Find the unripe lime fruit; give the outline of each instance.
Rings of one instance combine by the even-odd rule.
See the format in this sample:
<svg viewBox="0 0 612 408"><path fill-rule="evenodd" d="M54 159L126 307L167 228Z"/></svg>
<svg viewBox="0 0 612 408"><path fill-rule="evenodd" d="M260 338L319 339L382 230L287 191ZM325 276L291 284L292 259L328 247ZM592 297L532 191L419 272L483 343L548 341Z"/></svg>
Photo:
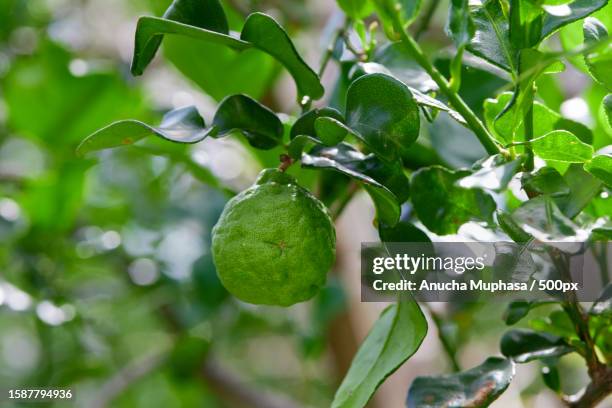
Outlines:
<svg viewBox="0 0 612 408"><path fill-rule="evenodd" d="M213 258L219 278L228 291L238 298L248 303L287 306L307 300L314 296L326 281L326 275L334 262L335 254L335 229L326 208L313 195L298 185L293 177L273 168L261 172L254 185L236 196L228 202L212 232L212 246Z"/></svg>

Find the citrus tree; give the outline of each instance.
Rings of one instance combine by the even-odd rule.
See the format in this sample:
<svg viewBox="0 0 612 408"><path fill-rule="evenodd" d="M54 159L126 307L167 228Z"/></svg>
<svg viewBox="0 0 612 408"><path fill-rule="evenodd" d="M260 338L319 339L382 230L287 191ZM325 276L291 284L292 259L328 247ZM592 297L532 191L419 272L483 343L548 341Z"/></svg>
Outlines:
<svg viewBox="0 0 612 408"><path fill-rule="evenodd" d="M175 0L161 17L142 17L138 20L131 71L136 76L144 74L163 43L167 59L219 102L213 118L208 124L194 106L169 111L158 125L122 118L85 138L76 151L81 155L104 149L132 145L140 151L161 155L180 155L170 142L193 145L207 138L240 137L254 155L273 157L277 164L263 171L253 186L241 192L233 192L205 169L192 167L200 180L232 196L211 234L214 264L223 286L234 296L248 303L287 306L310 299L321 290L334 263L335 237L333 222L361 188L370 196L376 210L375 224L383 242L419 242L458 232L467 222L478 222L500 238L518 242L568 240L604 241L612 237L610 189L612 185L612 48L608 36L612 23L608 0L582 1L516 0L450 1L445 33L453 47L434 56L420 45L437 1L422 11L420 0L337 0L344 13L314 71L305 61L284 28L270 15L254 11L243 20L227 12L218 0ZM540 360L545 383L570 406L591 408L612 392L612 291L609 285L589 309L571 297L555 302L548 318L531 329L511 329L501 338L501 356L488 357L479 365L462 371L455 359L452 344L444 343L455 372L444 376L418 377L409 387L406 404L410 407L433 406L487 406L503 393L513 379L516 364ZM332 407L365 407L382 382L417 351L428 329L420 304L408 297L386 308L360 347L333 400ZM561 103L551 80L569 69L581 70L593 81L582 99L597 114L589 126L560 114ZM294 80L297 99L291 106L266 106L260 85L268 80L271 66L281 66ZM560 357L573 352L584 358L590 381L578 395L564 395L556 366ZM510 304L504 317L508 326L517 323L542 303L517 301ZM332 63L340 67L332 87L325 88L320 80Z"/></svg>

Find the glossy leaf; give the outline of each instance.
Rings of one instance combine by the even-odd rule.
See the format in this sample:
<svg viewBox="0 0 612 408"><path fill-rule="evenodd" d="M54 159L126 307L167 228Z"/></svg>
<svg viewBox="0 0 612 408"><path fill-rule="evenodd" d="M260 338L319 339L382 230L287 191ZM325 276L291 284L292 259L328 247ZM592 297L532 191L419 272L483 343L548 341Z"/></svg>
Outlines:
<svg viewBox="0 0 612 408"><path fill-rule="evenodd" d="M599 154L594 156L591 160L586 163L584 167L587 171L600 180L608 186L612 188L612 154Z"/></svg>
<svg viewBox="0 0 612 408"><path fill-rule="evenodd" d="M333 146L343 141L348 134L352 134L351 129L347 127L340 121L336 119L328 117L320 117L315 120L315 129L317 136L322 142L324 144L328 146Z"/></svg>
<svg viewBox="0 0 612 408"><path fill-rule="evenodd" d="M283 126L280 120L275 113L251 98L245 95L232 95L224 99L220 104L212 122L216 136L222 136L235 131L239 131L242 135L246 137L250 144L254 147L262 149L270 149L281 143L283 132Z"/></svg>
<svg viewBox="0 0 612 408"><path fill-rule="evenodd" d="M386 160L397 160L419 136L419 114L417 105L409 89L401 82L387 75L381 74L370 74L361 77L352 83L347 92L347 102L346 113L347 125L380 157Z"/></svg>
<svg viewBox="0 0 612 408"><path fill-rule="evenodd" d="M517 72L517 64L518 52L510 41L508 20L504 13L503 7L500 0L488 0L480 6L473 8L472 13L472 17L475 27L475 33L470 43L467 48L472 53L507 71L513 72Z"/></svg>
<svg viewBox="0 0 612 408"><path fill-rule="evenodd" d="M510 41L519 49L524 49L533 47L539 42L542 28L543 11L539 4L530 1L510 0L510 10L509 14L510 26Z"/></svg>
<svg viewBox="0 0 612 408"><path fill-rule="evenodd" d="M479 188L499 191L506 188L511 179L517 172L522 162L522 158L510 161L506 161L501 155L494 155L485 160L474 173L463 178L458 181L458 186L466 188Z"/></svg>
<svg viewBox="0 0 612 408"><path fill-rule="evenodd" d="M501 340L500 348L503 355L519 363L525 363L537 359L556 357L572 352L573 350L562 338L548 333L538 332L526 329L515 329L505 333Z"/></svg>
<svg viewBox="0 0 612 408"><path fill-rule="evenodd" d="M519 321L523 318L528 315L531 310L542 305L547 304L546 302L538 301L517 300L510 302L503 315L503 319L507 325L513 325Z"/></svg>
<svg viewBox="0 0 612 408"><path fill-rule="evenodd" d="M423 340L427 331L427 323L417 303L413 300L399 302L385 309L360 347L354 358L350 368L338 390L332 403L332 408L352 408L365 406L381 383L410 357L415 353Z"/></svg>
<svg viewBox="0 0 612 408"><path fill-rule="evenodd" d="M590 74L593 78L607 88L608 92L612 90L612 44L608 36L608 32L606 28L600 21L593 17L589 17L584 21L583 32L585 44L587 46L599 45L597 49L592 52L586 53L584 58Z"/></svg>
<svg viewBox="0 0 612 408"><path fill-rule="evenodd" d="M454 374L437 376L417 377L410 387L406 403L406 408L435 407L487 407L504 392L512 380L515 372L514 364L509 360L497 357L489 357L483 364L465 371Z"/></svg>
<svg viewBox="0 0 612 408"><path fill-rule="evenodd" d="M531 142L533 150L538 156L546 160L550 160L574 163L582 163L590 160L593 154L593 150L592 146L582 142L574 135L567 131L560 130L554 131L535 139Z"/></svg>
<svg viewBox="0 0 612 408"><path fill-rule="evenodd" d="M307 95L314 99L317 99L323 96L324 90L320 82L317 74L307 65L298 53L293 43L285 31L274 19L267 15L262 13L252 13L247 19L240 35L241 40L251 43L257 48L262 50L276 58L290 72L294 79L298 88L300 95Z"/></svg>
<svg viewBox="0 0 612 408"><path fill-rule="evenodd" d="M309 168L320 168L334 170L362 182L374 201L380 221L390 225L395 225L399 219L400 213L400 204L407 200L410 191L408 178L404 174L399 163L386 163L381 161L373 154L365 155L346 143L342 143L333 147L315 146L309 153L302 156L302 166Z"/></svg>
<svg viewBox="0 0 612 408"><path fill-rule="evenodd" d="M411 182L412 188L412 200L416 213L423 224L431 231L439 235L443 235L456 233L460 226L471 220L491 222L495 204L491 196L481 190L472 188L464 188L457 185L457 181L463 177L465 173L452 171L439 166L433 166L419 170L413 174Z"/></svg>
<svg viewBox="0 0 612 408"><path fill-rule="evenodd" d="M78 146L77 151L78 155L84 155L90 152L105 149L133 144L146 137L154 135L173 142L182 143L196 143L204 139L210 134L210 130L206 128L203 118L199 114L196 108L192 106L171 111L164 116L160 125L155 127L136 120L125 120L116 122L100 130L89 136Z"/></svg>
<svg viewBox="0 0 612 408"><path fill-rule="evenodd" d="M344 121L343 115L335 109L328 107L313 109L301 115L292 126L290 132L290 138L292 139L300 135L306 135L316 137L315 121L319 118L324 117L332 118L342 122Z"/></svg>
<svg viewBox="0 0 612 408"><path fill-rule="evenodd" d="M419 106L446 112L454 119L461 124L466 125L465 119L458 113L442 102L420 91L419 89L430 89L428 84L421 81L425 78L421 79L420 85L416 84L414 80L419 80L418 73L416 77L412 77L413 80L406 80L399 77L386 67L377 63L360 63L355 65L350 74L353 79L368 74L375 74L377 73L392 76L407 85L415 100ZM414 84L417 88L413 87Z"/></svg>
<svg viewBox="0 0 612 408"><path fill-rule="evenodd" d="M522 182L523 189L529 194L534 195L549 195L555 197L568 195L570 192L569 186L558 171L551 167L544 167L531 174L527 173L523 175Z"/></svg>
<svg viewBox="0 0 612 408"><path fill-rule="evenodd" d="M250 44L239 39L229 33L225 15L218 0L208 0L204 3L193 0L176 0L162 18L152 17L141 17L138 21L135 37L135 46L131 70L133 75L141 75L152 60L160 46L164 36L169 34L185 36L193 39L222 44L237 50L243 50L249 48ZM195 13L190 12L196 7L199 11Z"/></svg>
<svg viewBox="0 0 612 408"><path fill-rule="evenodd" d="M424 93L434 92L438 90L438 86L429 75L414 59L409 52L404 44L400 42L395 42L384 45L377 49L372 59L372 63L365 63L361 66L367 67L374 63L380 64L385 68L396 78L408 86ZM368 71L366 68L365 73L373 73L378 71Z"/></svg>
<svg viewBox="0 0 612 408"><path fill-rule="evenodd" d="M547 37L563 26L582 19L595 12L607 4L609 0L575 0L567 4L555 6L543 6L546 13L543 20L542 32L541 37L542 39Z"/></svg>
<svg viewBox="0 0 612 408"><path fill-rule="evenodd" d="M475 30L474 23L471 16L469 8L469 2L466 0L451 0L447 25L445 29L447 33L453 40L455 46L459 49L467 45L473 37Z"/></svg>

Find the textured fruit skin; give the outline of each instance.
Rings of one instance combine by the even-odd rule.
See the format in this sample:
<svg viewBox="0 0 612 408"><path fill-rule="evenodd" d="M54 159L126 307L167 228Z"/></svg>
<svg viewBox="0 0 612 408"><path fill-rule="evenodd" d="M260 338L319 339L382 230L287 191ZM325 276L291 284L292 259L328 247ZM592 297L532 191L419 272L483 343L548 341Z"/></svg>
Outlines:
<svg viewBox="0 0 612 408"><path fill-rule="evenodd" d="M327 273L333 264L335 256L335 230L326 208L306 190L299 186L291 176L273 169L263 171L254 185L233 198L227 203L212 233L212 244L213 258L219 278L228 291L238 298L248 303L287 306L312 298L325 283Z"/></svg>

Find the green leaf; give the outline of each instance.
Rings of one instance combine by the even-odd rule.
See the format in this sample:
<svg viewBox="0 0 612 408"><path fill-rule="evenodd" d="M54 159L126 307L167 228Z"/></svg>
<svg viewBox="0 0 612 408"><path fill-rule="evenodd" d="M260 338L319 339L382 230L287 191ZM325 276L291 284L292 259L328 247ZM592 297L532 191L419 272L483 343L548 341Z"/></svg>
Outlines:
<svg viewBox="0 0 612 408"><path fill-rule="evenodd" d="M99 130L86 138L77 148L77 154L82 155L94 151L133 144L146 137L154 135L166 140L179 143L196 143L204 139L210 134L210 130L206 128L204 121L194 106L172 110L164 116L160 125L155 127L136 120L127 120L119 121Z"/></svg>
<svg viewBox="0 0 612 408"><path fill-rule="evenodd" d="M564 240L568 237L575 237L579 240L588 238L582 233L580 228L564 215L550 197L546 196L539 196L523 203L512 214L512 219L521 230L527 233L536 239L543 242L550 241L560 241Z"/></svg>
<svg viewBox="0 0 612 408"><path fill-rule="evenodd" d="M593 315L597 315L612 314L612 284L608 284L603 290L601 294L591 307L589 313Z"/></svg>
<svg viewBox="0 0 612 408"><path fill-rule="evenodd" d="M381 74L370 74L361 77L352 83L347 92L347 98L346 117L348 126L380 157L386 160L397 160L419 136L419 114L417 105L409 89L401 82L387 75Z"/></svg>
<svg viewBox="0 0 612 408"><path fill-rule="evenodd" d="M204 3L198 0L176 0L162 18L150 17L141 17L138 22L136 33L135 48L132 64L132 73L140 76L153 58L166 34L175 34L202 41L225 45L237 51L241 51L254 47L274 57L288 70L295 80L300 96L306 95L316 100L323 96L324 90L317 75L303 60L285 31L272 17L261 13L253 13L247 18L239 38L229 31L226 17L218 0L208 0Z"/></svg>
<svg viewBox="0 0 612 408"><path fill-rule="evenodd" d="M427 331L427 323L417 303L413 300L399 302L385 309L360 347L345 378L337 391L332 404L332 408L353 408L365 406L381 383L410 357L416 352L424 338Z"/></svg>
<svg viewBox="0 0 612 408"><path fill-rule="evenodd" d="M602 184L600 180L584 170L583 165L579 164L574 164L569 166L568 170L564 173L564 179L570 189L570 195L554 199L558 206L567 217L572 218L576 217L591 201L600 192Z"/></svg>
<svg viewBox="0 0 612 408"><path fill-rule="evenodd" d="M423 0L372 0L377 13L389 38L396 38L392 29L394 20L398 18L399 22L406 28L414 21L420 9Z"/></svg>
<svg viewBox="0 0 612 408"><path fill-rule="evenodd" d="M547 37L563 26L582 19L595 12L607 4L609 0L576 0L570 3L556 6L544 6L545 14L543 21L542 33L540 37L543 39Z"/></svg>
<svg viewBox="0 0 612 408"><path fill-rule="evenodd" d="M414 59L402 41L383 45L377 49L370 63L359 64L363 67L376 63L381 65L388 70L390 74L410 87L424 93L437 92L438 86L429 75ZM377 71L370 72L367 70L363 70L367 73L373 73Z"/></svg>
<svg viewBox="0 0 612 408"><path fill-rule="evenodd" d="M344 125L342 122L336 119L328 117L320 117L315 120L315 129L317 136L322 142L324 144L328 146L333 146L343 141L348 134L352 134L352 130Z"/></svg>
<svg viewBox="0 0 612 408"><path fill-rule="evenodd" d="M349 75L354 79L369 74L383 74L391 76L399 80L406 85L407 85L415 100L418 105L440 111L445 111L454 119L463 125L467 125L465 119L457 112L452 109L442 102L420 91L419 89L429 89L428 84L423 82L425 78L420 79L420 85L417 85L414 80L419 80L418 74L412 77L412 80L407 80L399 77L386 67L378 63L369 62L367 63L359 63L354 66ZM417 88L413 87L414 84Z"/></svg>
<svg viewBox="0 0 612 408"><path fill-rule="evenodd" d="M195 0L177 0L170 7L162 18L144 16L138 20L135 37L135 46L131 70L133 75L141 75L152 60L160 46L164 36L169 34L185 36L194 39L221 44L225 45L236 50L243 50L252 46L248 43L240 40L229 32L224 12L218 0L207 0L203 2ZM187 12L197 9L197 13Z"/></svg>
<svg viewBox="0 0 612 408"><path fill-rule="evenodd" d="M382 242L431 242L431 241L427 234L412 224L406 221L400 221L393 227L383 224L379 224L379 235Z"/></svg>
<svg viewBox="0 0 612 408"><path fill-rule="evenodd" d="M324 95L324 89L320 82L317 74L307 65L298 53L293 43L285 31L274 19L267 15L262 13L253 13L247 18L240 37L243 40L251 43L256 47L275 57L292 75L296 83L300 95L306 95L314 99L318 99Z"/></svg>
<svg viewBox="0 0 612 408"><path fill-rule="evenodd" d="M417 377L410 386L406 403L406 408L429 407L487 407L504 392L514 377L515 370L512 361L497 357L489 357L483 364L465 371L448 375Z"/></svg>
<svg viewBox="0 0 612 408"><path fill-rule="evenodd" d="M492 132L496 139L500 141L502 144L507 145L514 141L517 142L524 141L524 126L522 122L522 116L518 115L519 123L514 123L516 106L512 107L508 114L499 116L505 108L510 104L513 94L509 92L501 93L496 99L487 99L484 104L484 115L487 126ZM540 102L535 101L533 105L533 134L534 138L542 136L554 130L566 130L572 132L582 141L586 143L591 143L593 139L592 131L584 125L578 122L563 117Z"/></svg>
<svg viewBox="0 0 612 408"><path fill-rule="evenodd" d="M475 27L475 33L467 49L474 54L507 71L513 72L517 72L517 64L518 52L510 41L509 30L509 24L500 0L489 0L480 6L472 8L472 17Z"/></svg>
<svg viewBox="0 0 612 408"><path fill-rule="evenodd" d="M519 169L522 162L522 157L508 162L502 155L495 155L489 157L478 167L474 173L463 178L458 181L458 185L465 188L476 188L487 189L495 191L500 191L506 188L508 184Z"/></svg>
<svg viewBox="0 0 612 408"><path fill-rule="evenodd" d="M503 355L519 363L525 363L537 359L556 357L572 352L573 350L562 338L548 333L543 333L525 329L515 329L505 333L501 340L500 348Z"/></svg>
<svg viewBox="0 0 612 408"><path fill-rule="evenodd" d="M522 185L528 195L549 195L555 197L568 195L570 192L569 186L558 171L551 167L544 167L533 173L525 173L522 178Z"/></svg>
<svg viewBox="0 0 612 408"><path fill-rule="evenodd" d="M513 325L519 321L523 318L535 307L543 303L535 301L520 300L516 300L511 302L506 309L503 316L503 319L507 325Z"/></svg>
<svg viewBox="0 0 612 408"><path fill-rule="evenodd" d="M521 49L531 48L537 44L541 39L543 11L539 4L531 1L510 0L510 40L516 48Z"/></svg>
<svg viewBox="0 0 612 408"><path fill-rule="evenodd" d="M612 128L612 94L608 94L603 100L603 105L605 114L607 118L609 124Z"/></svg>
<svg viewBox="0 0 612 408"><path fill-rule="evenodd" d="M291 140L287 147L287 151L291 158L295 160L300 160L304 151L308 148L314 145L322 143L320 140L314 137L306 135L298 135Z"/></svg>
<svg viewBox="0 0 612 408"><path fill-rule="evenodd" d="M237 131L244 135L252 146L261 149L270 149L280 144L282 140L283 132L283 127L282 123L275 113L260 103L245 95L233 95L227 97L221 102L215 115L212 124L214 128L214 136L222 136L232 132Z"/></svg>
<svg viewBox="0 0 612 408"><path fill-rule="evenodd" d="M341 9L352 19L357 20L361 19L367 16L372 11L370 2L367 0L336 0Z"/></svg>
<svg viewBox="0 0 612 408"><path fill-rule="evenodd" d="M584 169L602 181L608 186L612 189L612 154L596 154L593 158L584 165Z"/></svg>
<svg viewBox="0 0 612 408"><path fill-rule="evenodd" d="M574 163L582 163L590 160L593 155L593 147L581 141L574 135L567 131L561 130L557 130L535 139L531 143L534 152L540 157L546 160L550 160Z"/></svg>
<svg viewBox="0 0 612 408"><path fill-rule="evenodd" d="M585 46L591 46L595 44L601 44L594 52L586 53L584 58L590 74L593 78L607 88L608 91L612 91L612 44L608 36L608 32L606 28L600 21L593 17L589 17L584 22L583 30Z"/></svg>
<svg viewBox="0 0 612 408"><path fill-rule="evenodd" d="M459 49L467 45L471 40L474 35L475 31L474 23L470 13L468 0L451 0L450 4L448 20L445 29L450 38L452 39L457 49Z"/></svg>
<svg viewBox="0 0 612 408"><path fill-rule="evenodd" d="M479 189L463 188L456 184L458 180L465 176L465 172L454 172L439 166L432 166L418 170L413 174L411 182L412 186L412 201L418 217L429 230L440 235L444 235L456 233L461 225L471 220L492 222L492 214L495 209L495 203L491 196Z"/></svg>
<svg viewBox="0 0 612 408"><path fill-rule="evenodd" d="M290 132L290 138L292 139L300 135L307 135L312 137L316 137L315 121L319 118L323 117L327 117L335 119L341 122L344 122L344 118L342 114L335 109L328 107L313 109L301 115L292 126Z"/></svg>
<svg viewBox="0 0 612 408"><path fill-rule="evenodd" d="M376 206L379 220L389 225L395 225L399 219L400 213L400 204L407 200L410 192L409 181L399 163L390 163L382 162L373 154L365 155L346 143L342 143L333 147L315 146L309 153L302 156L302 166L309 168L322 168L337 171L363 183L366 190L371 196Z"/></svg>

